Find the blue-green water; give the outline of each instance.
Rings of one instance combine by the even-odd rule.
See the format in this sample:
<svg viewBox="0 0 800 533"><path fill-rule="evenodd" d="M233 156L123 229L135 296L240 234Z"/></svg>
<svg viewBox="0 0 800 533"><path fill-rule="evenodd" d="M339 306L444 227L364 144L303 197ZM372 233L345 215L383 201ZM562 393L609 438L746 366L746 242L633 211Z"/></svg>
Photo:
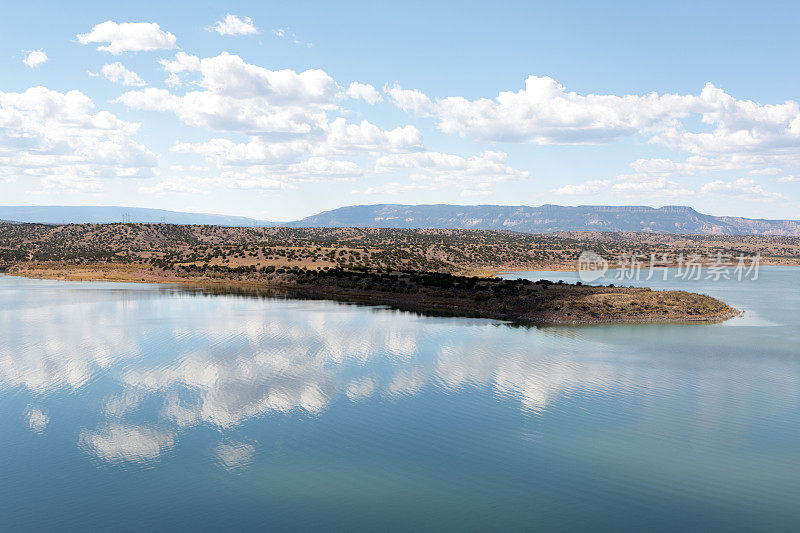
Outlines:
<svg viewBox="0 0 800 533"><path fill-rule="evenodd" d="M763 267L758 281L648 282L655 286L679 286L714 295L746 311L744 316L719 325L619 325L525 328L484 320L424 317L405 312L327 302L203 295L165 286L43 281L0 276L0 530L450 529L695 530L800 528L800 269ZM527 273L530 278L571 279L570 273Z"/></svg>

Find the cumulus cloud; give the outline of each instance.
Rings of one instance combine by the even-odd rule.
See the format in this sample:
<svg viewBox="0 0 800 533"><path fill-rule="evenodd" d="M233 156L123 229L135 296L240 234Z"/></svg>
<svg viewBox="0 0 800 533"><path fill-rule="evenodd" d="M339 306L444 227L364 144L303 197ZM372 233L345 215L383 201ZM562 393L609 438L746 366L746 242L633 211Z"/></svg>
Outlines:
<svg viewBox="0 0 800 533"><path fill-rule="evenodd" d="M103 192L104 187L100 180L94 177L82 175L66 168L63 173L52 175L43 176L40 181L43 191L54 191L76 193L87 193L91 194Z"/></svg>
<svg viewBox="0 0 800 533"><path fill-rule="evenodd" d="M293 163L272 161L267 163L260 159L268 156L264 153L241 154L246 157L258 157L239 165L231 165L221 162L218 166L222 171L214 175L194 176L173 176L169 179L148 187L142 187L142 191L155 194L176 193L194 193L207 194L215 188L246 189L267 192L296 188L300 183L332 181L350 181L364 174L363 168L351 161L314 156ZM212 146L184 145L178 148L192 151L213 150ZM222 147L224 158L234 155Z"/></svg>
<svg viewBox="0 0 800 533"><path fill-rule="evenodd" d="M201 76L198 85L203 88L178 95L163 89L152 88L124 93L116 100L130 107L137 109L172 112L186 124L216 131L225 131L272 137L273 141L321 132L326 122L326 111L337 108L333 102L339 86L322 70L309 70L299 73L289 69L274 71L244 62L241 58L224 52L217 56L198 60L192 56L178 54L175 61L162 63L170 74L186 71L198 71Z"/></svg>
<svg viewBox="0 0 800 533"><path fill-rule="evenodd" d="M692 96L668 95L582 95L567 90L550 77L528 76L522 90L501 92L495 99L484 98L472 101L462 97L448 97L435 102L419 91L402 89L397 85L386 90L398 107L422 116L436 115L441 131L472 138L480 142L520 142L538 144L579 144L608 142L667 124L671 124L688 113L696 98Z"/></svg>
<svg viewBox="0 0 800 533"><path fill-rule="evenodd" d="M788 101L777 105L764 105L748 100L738 100L709 83L704 88L697 99L698 103L692 110L700 113L704 124L715 126L713 131L697 133L673 127L653 137L652 142L663 144L674 149L701 154L721 154L732 153L753 154L776 154L788 150L796 154L800 146L800 111L797 102Z"/></svg>
<svg viewBox="0 0 800 533"><path fill-rule="evenodd" d="M359 176L364 173L360 166L354 162L343 160L333 160L316 156L302 162L287 166L287 172L295 175L301 178L337 177L342 178Z"/></svg>
<svg viewBox="0 0 800 533"><path fill-rule="evenodd" d="M611 180L592 180L576 184L568 184L553 190L552 192L559 195L570 195L581 196L597 194L598 193L609 188L611 184Z"/></svg>
<svg viewBox="0 0 800 533"><path fill-rule="evenodd" d="M369 195L398 195L418 191L433 191L442 188L430 183L424 183L412 181L406 182L391 181L384 184L369 187L363 190L363 193ZM361 193L357 189L354 193Z"/></svg>
<svg viewBox="0 0 800 533"><path fill-rule="evenodd" d="M404 153L423 149L421 133L413 126L398 127L389 131L382 130L375 125L365 120L357 124L349 123L342 117L337 117L326 128L326 134L324 145L320 147L321 151L336 153L367 152L379 153L386 152L397 152Z"/></svg>
<svg viewBox="0 0 800 533"><path fill-rule="evenodd" d="M351 179L365 174L359 164L339 158L355 154L378 158L374 168L379 172L409 171L419 187L426 181L442 186L458 185L464 195L485 195L493 182L528 177L528 173L505 165L505 153L488 151L468 158L425 151L420 131L410 124L385 131L366 120L353 123L341 116L330 119L329 114L341 111L337 103L343 95L376 104L382 97L373 86L353 81L345 91L324 71L272 70L248 63L238 56L226 53L203 59L179 51L174 58L161 61L172 85L178 87L182 75L193 74L198 77L186 93L154 88L126 92L116 100L131 108L174 113L183 123L212 131L241 134L249 138L245 141L218 138L196 143L177 142L172 149L176 153L196 153L223 170L215 180L203 180L204 185L267 190L277 190L295 186L305 180L330 179ZM191 190L186 179L170 179L154 186L153 191ZM391 98L413 101L416 96L396 87L386 89ZM415 152L425 154L402 158Z"/></svg>
<svg viewBox="0 0 800 533"><path fill-rule="evenodd" d="M214 163L219 167L232 165L237 166L247 165L284 163L297 161L311 150L310 142L304 141L268 142L258 137L253 137L247 142L239 143L223 138L215 138L205 142L196 143L176 142L171 151L178 153L193 153L201 155L207 160Z"/></svg>
<svg viewBox="0 0 800 533"><path fill-rule="evenodd" d="M216 32L221 35L249 35L258 34L259 32L250 17L245 17L243 19L231 14L226 14L223 20L218 21L213 25L207 28L208 31Z"/></svg>
<svg viewBox="0 0 800 533"><path fill-rule="evenodd" d="M503 152L491 151L485 151L479 155L467 157L436 152L420 152L408 154L393 154L382 156L376 160L375 166L376 172L390 172L400 169L407 169L430 172L443 179L453 178L463 180L488 178L494 181L504 181L514 179L520 179L529 177L529 172L516 169L506 165L507 154Z"/></svg>
<svg viewBox="0 0 800 533"><path fill-rule="evenodd" d="M23 60L24 64L31 68L34 68L48 61L48 56L44 51L40 50L36 50L34 51L29 51L25 56Z"/></svg>
<svg viewBox="0 0 800 533"><path fill-rule="evenodd" d="M167 180L159 182L149 186L143 186L139 188L140 191L149 194L160 196L170 194L208 195L210 192L210 187L211 183L207 183L207 178L187 177L173 177Z"/></svg>
<svg viewBox="0 0 800 533"><path fill-rule="evenodd" d="M663 176L652 176L645 174L628 174L618 176L613 179L599 180L591 180L575 184L568 184L552 190L553 194L571 196L592 196L602 192L607 192L621 197L636 198L671 198L692 195L693 191L683 186L678 182L670 180Z"/></svg>
<svg viewBox="0 0 800 533"><path fill-rule="evenodd" d="M0 166L13 175L43 178L44 187L97 191L100 186L97 180L110 177L146 177L152 175L158 159L151 151L133 139L139 128L140 124L123 121L107 111L93 112L94 102L78 90L61 93L42 87L34 87L20 93L0 92Z"/></svg>
<svg viewBox="0 0 800 533"><path fill-rule="evenodd" d="M800 176L788 175L777 179L778 183L783 183L800 182Z"/></svg>
<svg viewBox="0 0 800 533"><path fill-rule="evenodd" d="M398 152L402 153L422 149L422 139L419 131L412 126L399 127L389 131L384 131L366 121L356 124L347 123L344 118L338 117L329 124L321 125L321 131L303 138L281 142L274 142L255 135L246 142L237 143L228 139L216 138L206 142L196 143L177 142L171 150L180 153L194 153L199 154L219 167L253 165L280 164L297 162L307 155L313 155L317 157L363 153L380 154Z"/></svg>
<svg viewBox="0 0 800 533"><path fill-rule="evenodd" d="M346 94L353 99L360 99L372 105L382 101L382 97L375 87L369 84L364 84L357 82L352 82L349 87Z"/></svg>
<svg viewBox="0 0 800 533"><path fill-rule="evenodd" d="M108 80L117 83L128 86L132 86L141 87L146 85L146 82L135 72L128 69L118 61L113 63L104 65L101 70L102 76Z"/></svg>
<svg viewBox="0 0 800 533"><path fill-rule="evenodd" d="M115 55L130 51L144 51L167 50L176 48L176 38L173 34L163 31L157 23L117 23L110 20L102 23L95 25L89 33L76 35L78 42L84 45L92 43L109 43L106 45L98 46L97 50L108 52Z"/></svg>
<svg viewBox="0 0 800 533"><path fill-rule="evenodd" d="M393 103L402 109L407 112L412 112L418 116L428 117L432 115L434 111L434 105L428 96L418 90L412 90L402 89L397 83L391 87L387 86L384 87L384 92L389 96Z"/></svg>
<svg viewBox="0 0 800 533"><path fill-rule="evenodd" d="M179 74L186 72L193 72L200 71L201 67L199 58L179 50L174 59L161 59L159 62L168 74L166 83L171 86L176 87L182 84Z"/></svg>
<svg viewBox="0 0 800 533"><path fill-rule="evenodd" d="M756 175L776 175L782 173L782 169L775 167L766 167L768 168L755 169L751 170L749 174Z"/></svg>
<svg viewBox="0 0 800 533"><path fill-rule="evenodd" d="M581 94L570 91L549 77L528 76L521 90L500 92L496 97L471 100L461 97L448 97L434 100L418 90L406 90L397 85L383 89L395 105L418 116L435 116L439 130L485 143L578 144L601 144L634 137L678 151L692 154L686 161L658 160L639 160L633 164L635 172L694 175L725 170L747 170L753 174L765 169L783 171L790 166L800 166L800 111L797 102L789 101L774 105L765 105L748 100L740 100L709 83L697 94L638 94L620 96L612 94ZM703 132L687 119L699 119L704 126Z"/></svg>
<svg viewBox="0 0 800 533"><path fill-rule="evenodd" d="M517 169L506 164L507 156L504 152L486 151L478 155L463 157L452 154L426 151L406 154L390 154L379 157L375 163L375 171L379 173L389 173L394 174L401 170L410 172L411 184L404 185L396 182L391 182L382 186L368 188L365 192L369 194L384 193L400 193L415 190L434 190L446 187L459 187L461 196L483 196L491 193L490 188L494 183L530 178L529 172Z"/></svg>
<svg viewBox="0 0 800 533"><path fill-rule="evenodd" d="M635 197L682 197L692 195L693 191L683 186L677 182L669 180L664 177L653 177L645 175L622 175L615 178L611 186L612 191L622 196Z"/></svg>
<svg viewBox="0 0 800 533"><path fill-rule="evenodd" d="M735 180L726 182L722 180L716 180L703 185L699 194L706 196L729 196L749 200L756 200L771 201L778 200L783 198L782 194L769 192L765 191L761 185L756 184L754 180L744 178L740 178Z"/></svg>

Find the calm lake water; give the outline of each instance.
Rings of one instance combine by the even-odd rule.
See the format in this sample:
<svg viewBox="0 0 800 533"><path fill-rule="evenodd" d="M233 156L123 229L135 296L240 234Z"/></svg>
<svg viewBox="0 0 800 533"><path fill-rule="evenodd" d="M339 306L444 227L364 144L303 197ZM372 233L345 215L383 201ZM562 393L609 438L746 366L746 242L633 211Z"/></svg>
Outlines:
<svg viewBox="0 0 800 533"><path fill-rule="evenodd" d="M800 268L762 267L758 281L649 281L644 285L685 288L714 295L745 311L744 316L719 325L618 325L524 328L486 320L424 317L392 310L326 302L211 295L154 285L43 281L0 276L0 529L30 530L443 529L453 530L554 528L574 530L639 529L800 529ZM522 273L532 279L575 279L570 273Z"/></svg>

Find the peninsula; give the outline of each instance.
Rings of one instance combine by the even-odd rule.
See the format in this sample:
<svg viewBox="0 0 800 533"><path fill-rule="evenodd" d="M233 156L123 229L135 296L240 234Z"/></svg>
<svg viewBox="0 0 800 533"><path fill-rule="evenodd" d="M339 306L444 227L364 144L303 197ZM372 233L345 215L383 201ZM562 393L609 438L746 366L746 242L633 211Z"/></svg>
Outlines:
<svg viewBox="0 0 800 533"><path fill-rule="evenodd" d="M494 276L495 271L519 268L535 269L555 265L573 264L582 245L573 237L519 234L511 232L455 230L235 228L157 224L64 225L0 224L0 267L12 275L70 280L94 280L179 283L228 291L234 288L277 293L292 297L315 298L388 306L414 311L505 320L520 323L666 322L671 321L711 322L734 317L737 311L712 297L681 291L656 291L645 288L582 285L548 281L506 280Z"/></svg>

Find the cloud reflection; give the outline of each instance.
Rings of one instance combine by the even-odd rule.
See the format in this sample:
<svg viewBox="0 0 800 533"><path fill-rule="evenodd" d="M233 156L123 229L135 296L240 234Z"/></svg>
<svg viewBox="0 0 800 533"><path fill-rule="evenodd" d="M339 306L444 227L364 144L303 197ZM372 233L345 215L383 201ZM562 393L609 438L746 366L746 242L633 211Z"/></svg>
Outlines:
<svg viewBox="0 0 800 533"><path fill-rule="evenodd" d="M0 306L0 329L17 332L14 338L0 346L0 391L22 387L39 396L59 390L81 391L92 402L87 385L102 380L107 394L100 403L103 417L96 429L83 428L78 441L83 449L104 462L151 462L176 445L181 434L196 426L214 427L226 438L233 429L260 418L297 414L319 416L336 401L402 401L432 387L442 391L487 390L499 398L515 402L523 412L535 415L549 410L559 399L584 390L598 395L638 390L650 386L655 377L645 368L617 364L614 344L572 335L511 328L486 321L423 318L412 314L318 301L286 301L136 289L136 299L96 292L76 298L70 284L54 284L39 294L40 304L14 310L14 305ZM256 454L255 445L223 440L214 453L220 466L229 470L248 464ZM29 428L43 432L49 419L42 409L30 409L27 415Z"/></svg>
<svg viewBox="0 0 800 533"><path fill-rule="evenodd" d="M169 449L175 444L176 435L172 432L141 426L117 424L113 424L95 431L83 430L79 437L79 443L92 454L103 461L112 462L132 462L145 463L158 459L163 452Z"/></svg>
<svg viewBox="0 0 800 533"><path fill-rule="evenodd" d="M216 458L222 467L227 470L235 470L247 466L252 460L255 454L256 450L254 446L250 444L237 442L230 443L222 443L218 445L215 451Z"/></svg>
<svg viewBox="0 0 800 533"><path fill-rule="evenodd" d="M30 408L26 413L26 419L30 429L38 433L43 433L50 421L49 416L41 410L36 408Z"/></svg>

